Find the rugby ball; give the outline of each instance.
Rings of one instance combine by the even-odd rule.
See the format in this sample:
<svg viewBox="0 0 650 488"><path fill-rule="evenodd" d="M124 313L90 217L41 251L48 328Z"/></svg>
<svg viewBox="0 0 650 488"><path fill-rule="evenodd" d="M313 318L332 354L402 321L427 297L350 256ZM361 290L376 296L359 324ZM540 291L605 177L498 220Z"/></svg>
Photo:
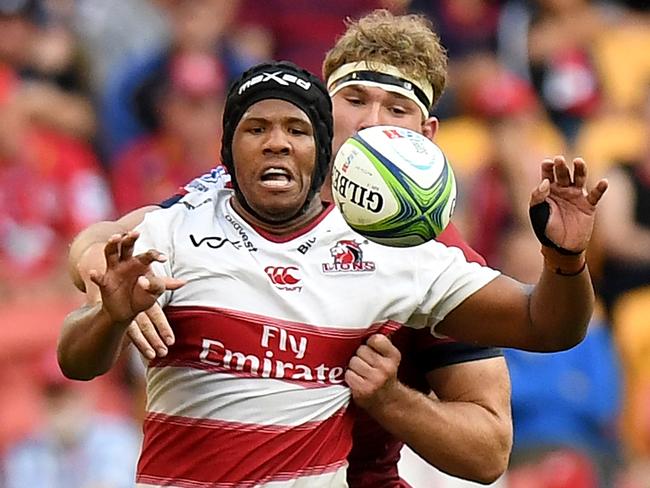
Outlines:
<svg viewBox="0 0 650 488"><path fill-rule="evenodd" d="M419 245L437 237L448 224L454 209L456 198L456 183L452 169L442 150L422 134L408 129L391 126L377 126L364 129L345 141L335 156L332 173L332 189L334 201L351 228L368 239L381 244L396 247L407 247Z"/></svg>

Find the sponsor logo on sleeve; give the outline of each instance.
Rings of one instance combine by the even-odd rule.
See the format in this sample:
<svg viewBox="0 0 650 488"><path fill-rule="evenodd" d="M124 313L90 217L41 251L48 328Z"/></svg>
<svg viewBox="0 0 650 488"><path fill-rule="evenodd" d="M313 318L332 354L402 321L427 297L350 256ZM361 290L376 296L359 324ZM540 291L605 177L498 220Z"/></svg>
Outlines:
<svg viewBox="0 0 650 488"><path fill-rule="evenodd" d="M193 200L197 200L193 197L197 194L191 192L184 195L180 201L188 210L194 210L204 205L213 201L212 198L207 198L202 200L197 203L193 203Z"/></svg>
<svg viewBox="0 0 650 488"><path fill-rule="evenodd" d="M189 192L206 192L212 189L219 190L227 187L230 181L230 177L223 166L214 167L210 172L204 174L199 177L194 179L185 185L184 189Z"/></svg>

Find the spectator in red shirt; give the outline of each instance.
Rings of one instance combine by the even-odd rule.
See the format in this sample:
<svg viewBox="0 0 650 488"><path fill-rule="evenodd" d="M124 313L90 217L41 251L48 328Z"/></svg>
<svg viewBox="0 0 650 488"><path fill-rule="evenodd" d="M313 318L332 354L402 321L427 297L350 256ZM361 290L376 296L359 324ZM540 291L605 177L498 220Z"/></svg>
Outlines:
<svg viewBox="0 0 650 488"><path fill-rule="evenodd" d="M273 43L273 58L290 60L314 73L319 73L326 53L345 30L345 20L349 18L356 19L378 8L390 8L394 11L400 10L401 0L331 0L327 2L315 2L311 0L273 0L263 2L248 0L241 6L238 22L240 26L237 36L250 40L251 36L244 35L245 31L255 31L258 39L271 39Z"/></svg>
<svg viewBox="0 0 650 488"><path fill-rule="evenodd" d="M11 288L16 290L16 280L47 276L63 268L66 244L79 230L96 221L108 218L112 215L112 204L97 158L88 144L57 131L35 124L30 113L32 107L31 92L16 81L6 84L5 94L0 101L0 157L0 205L3 210L0 216L0 282L11 283Z"/></svg>
<svg viewBox="0 0 650 488"><path fill-rule="evenodd" d="M220 123L225 82L222 68L216 57L205 54L186 54L172 60L168 74L168 78L159 92L157 105L159 128L156 132L139 138L118 156L112 167L112 179L116 204L119 212L123 213L144 205L161 201L198 173L204 172L214 166L219 156L221 132Z"/></svg>
<svg viewBox="0 0 650 488"><path fill-rule="evenodd" d="M68 240L89 223L112 217L112 202L96 157L88 144L35 122L33 91L24 85L12 69L0 66L0 198L0 323L4 325L0 345L0 447L0 454L9 446L34 430L43 419L42 385L37 382L41 375L33 366L44 350L54 349L60 322L74 302L73 287L67 286L67 273L64 267ZM114 388L109 398L118 399Z"/></svg>

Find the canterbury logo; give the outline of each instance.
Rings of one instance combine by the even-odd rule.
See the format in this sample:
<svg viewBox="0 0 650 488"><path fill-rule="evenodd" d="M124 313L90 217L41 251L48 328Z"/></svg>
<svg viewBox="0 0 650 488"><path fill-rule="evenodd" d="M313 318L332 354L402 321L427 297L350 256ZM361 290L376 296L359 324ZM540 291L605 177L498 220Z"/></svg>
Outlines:
<svg viewBox="0 0 650 488"><path fill-rule="evenodd" d="M273 73L264 72L244 82L238 89L238 95L240 95L250 87L258 84L273 81L282 86L288 86L291 84L295 84L306 91L310 89L312 83L289 73L286 73L279 71Z"/></svg>
<svg viewBox="0 0 650 488"><path fill-rule="evenodd" d="M280 266L268 266L264 269L266 273L274 284L279 285L295 285L300 282L300 278L298 278L294 275L298 270L298 268L293 266L282 267Z"/></svg>

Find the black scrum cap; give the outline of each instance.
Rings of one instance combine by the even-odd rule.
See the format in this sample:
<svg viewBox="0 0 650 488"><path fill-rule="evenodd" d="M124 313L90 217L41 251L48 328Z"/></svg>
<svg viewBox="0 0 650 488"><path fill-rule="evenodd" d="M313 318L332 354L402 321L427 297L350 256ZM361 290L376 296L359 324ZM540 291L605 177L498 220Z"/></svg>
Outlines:
<svg viewBox="0 0 650 488"><path fill-rule="evenodd" d="M232 141L235 130L242 116L250 106L259 101L267 99L279 99L292 103L306 113L310 120L314 129L317 155L316 168L307 202L322 185L331 160L331 147L333 132L332 107L331 100L325 86L321 80L311 73L290 62L284 61L257 64L245 72L231 84L227 96L223 116L223 130L221 152L222 161L232 176L234 187L238 190L232 157Z"/></svg>

